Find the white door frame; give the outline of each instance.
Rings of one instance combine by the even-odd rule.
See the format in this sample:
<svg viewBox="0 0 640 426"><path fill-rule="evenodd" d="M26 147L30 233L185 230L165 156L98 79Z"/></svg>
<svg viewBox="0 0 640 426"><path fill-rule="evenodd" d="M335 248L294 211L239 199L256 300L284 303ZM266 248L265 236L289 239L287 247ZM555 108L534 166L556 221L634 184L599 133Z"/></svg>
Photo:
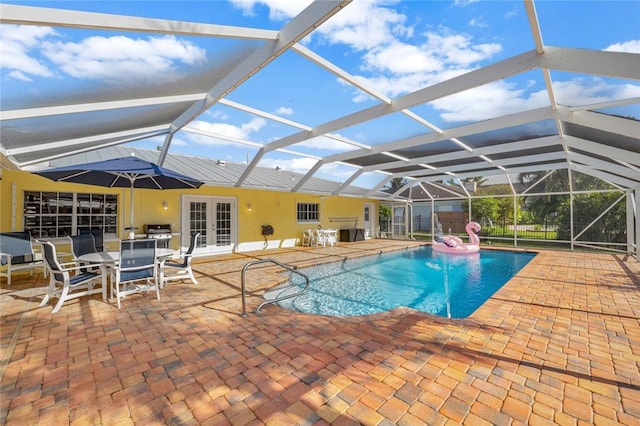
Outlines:
<svg viewBox="0 0 640 426"><path fill-rule="evenodd" d="M234 252L237 247L238 241L238 222L237 197L182 195L181 200L181 218L180 222L181 236L181 247L182 251L186 251L190 242L191 225L190 220L190 202L202 202L207 204L207 212L206 223L207 235L200 239L198 246L194 250L194 256L202 256ZM216 208L218 204L229 204L230 209L229 214L229 233L230 243L227 245L216 245Z"/></svg>
<svg viewBox="0 0 640 426"><path fill-rule="evenodd" d="M364 203L363 208L363 219L365 230L365 239L369 239L376 235L375 225L377 222L376 218L375 203ZM368 207L369 211L369 219L367 222L365 212Z"/></svg>

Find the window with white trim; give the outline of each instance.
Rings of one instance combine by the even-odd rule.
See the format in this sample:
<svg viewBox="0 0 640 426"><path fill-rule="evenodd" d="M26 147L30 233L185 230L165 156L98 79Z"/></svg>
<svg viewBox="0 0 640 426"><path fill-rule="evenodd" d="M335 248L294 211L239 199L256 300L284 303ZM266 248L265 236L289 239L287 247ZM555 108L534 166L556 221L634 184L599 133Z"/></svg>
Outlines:
<svg viewBox="0 0 640 426"><path fill-rule="evenodd" d="M297 222L301 223L308 222L319 222L319 203L297 203Z"/></svg>
<svg viewBox="0 0 640 426"><path fill-rule="evenodd" d="M30 232L32 238L50 238L63 237L71 235L77 235L80 229L101 228L105 234L117 235L118 226L117 217L118 205L118 195L83 193L54 192L24 191L24 230Z"/></svg>

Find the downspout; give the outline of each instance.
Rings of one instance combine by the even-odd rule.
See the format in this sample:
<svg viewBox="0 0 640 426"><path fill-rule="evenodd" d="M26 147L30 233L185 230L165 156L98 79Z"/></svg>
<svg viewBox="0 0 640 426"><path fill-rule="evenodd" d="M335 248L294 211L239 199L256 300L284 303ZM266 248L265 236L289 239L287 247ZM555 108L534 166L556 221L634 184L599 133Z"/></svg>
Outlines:
<svg viewBox="0 0 640 426"><path fill-rule="evenodd" d="M11 186L11 231L16 231L16 212L17 208L16 205L17 201L16 196L16 183L12 181ZM23 224L23 230L24 228L24 222Z"/></svg>

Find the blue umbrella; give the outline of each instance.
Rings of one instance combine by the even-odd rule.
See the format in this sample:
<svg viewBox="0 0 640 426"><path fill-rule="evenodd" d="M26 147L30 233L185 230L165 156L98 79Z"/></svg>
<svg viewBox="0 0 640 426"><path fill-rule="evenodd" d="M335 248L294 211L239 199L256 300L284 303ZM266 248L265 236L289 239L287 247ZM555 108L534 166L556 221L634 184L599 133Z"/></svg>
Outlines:
<svg viewBox="0 0 640 426"><path fill-rule="evenodd" d="M134 219L133 208L133 188L154 189L173 189L198 188L203 185L203 182L136 157L130 156L83 164L55 168L34 172L39 175L55 181L78 183L107 187L130 187L131 194L130 238L133 238L133 223Z"/></svg>

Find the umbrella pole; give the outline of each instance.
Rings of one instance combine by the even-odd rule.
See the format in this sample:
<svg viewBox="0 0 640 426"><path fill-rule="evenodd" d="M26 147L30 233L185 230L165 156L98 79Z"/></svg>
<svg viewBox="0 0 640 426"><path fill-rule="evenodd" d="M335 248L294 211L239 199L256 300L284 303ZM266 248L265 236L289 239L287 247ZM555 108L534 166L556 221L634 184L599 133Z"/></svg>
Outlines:
<svg viewBox="0 0 640 426"><path fill-rule="evenodd" d="M131 240L135 239L134 217L134 210L133 212L134 204L134 182L135 181L131 180L130 199L130 222L129 239Z"/></svg>

